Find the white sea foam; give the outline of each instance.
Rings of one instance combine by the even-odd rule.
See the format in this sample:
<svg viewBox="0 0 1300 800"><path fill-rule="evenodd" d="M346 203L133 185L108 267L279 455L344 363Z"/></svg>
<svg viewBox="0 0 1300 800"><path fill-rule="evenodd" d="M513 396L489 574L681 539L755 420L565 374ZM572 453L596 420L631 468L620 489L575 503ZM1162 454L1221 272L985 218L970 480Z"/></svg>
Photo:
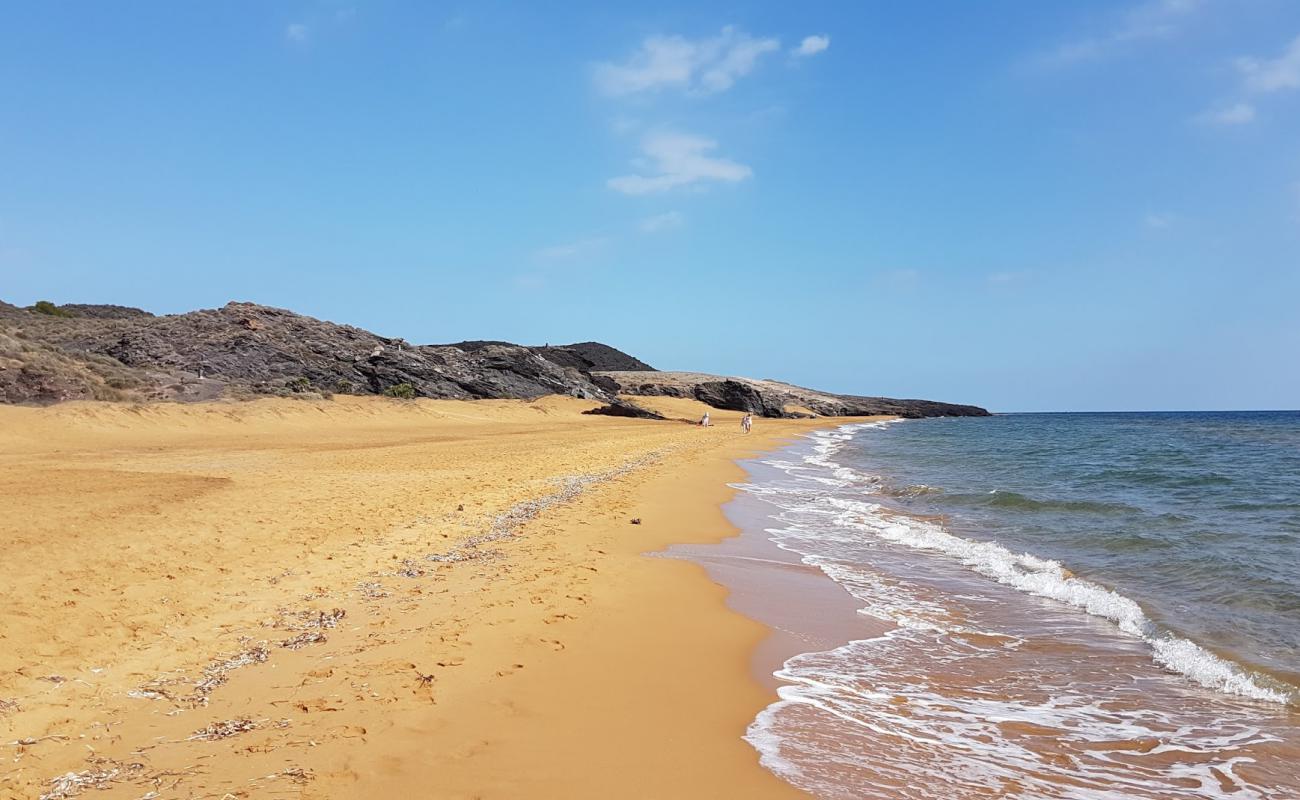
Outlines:
<svg viewBox="0 0 1300 800"><path fill-rule="evenodd" d="M862 603L860 612L898 626L875 639L854 641L833 650L794 656L778 671L780 700L759 714L745 735L770 770L821 798L862 798L866 786L879 787L880 796L941 800L978 796L1111 800L1182 798L1269 799L1284 796L1277 787L1251 783L1237 768L1274 755L1280 738L1261 726L1262 705L1229 699L1227 695L1285 704L1289 697L1191 641L1161 630L1131 598L1070 573L1060 562L953 535L935 522L891 512L866 498L880 488L880 478L838 463L835 457L864 425L813 434L802 458L784 453L764 463L791 478L738 486L780 509L767 533L773 542L823 571ZM984 582L983 577L1022 593L1060 602L1060 608L1026 620L1006 604L1014 595ZM1144 646L1156 664L1226 696L1215 700L1174 676L1150 668ZM1042 645L1060 630L1071 645ZM1098 645L1106 658L1088 657Z"/></svg>
<svg viewBox="0 0 1300 800"><path fill-rule="evenodd" d="M844 512L836 522L868 531L882 539L914 549L940 553L960 560L964 565L1003 584L1034 595L1056 600L1112 622L1125 634L1143 639L1152 648L1155 661L1166 668L1184 675L1207 688L1263 701L1286 704L1292 700L1287 693L1261 684L1258 679L1193 642L1159 629L1132 599L1090 581L1074 576L1059 562L1025 553L1016 554L996 542L980 542L952 535L935 523L884 513L878 504L830 497L824 501Z"/></svg>
<svg viewBox="0 0 1300 800"><path fill-rule="evenodd" d="M1014 553L995 541L981 542L953 535L938 524L908 516L888 513L879 504L829 495L816 498L819 502L841 512L834 521L841 527L868 531L880 539L917 550L939 553L956 559L974 571L1026 593L1059 601L1114 623L1123 633L1144 640L1152 649L1155 662L1210 689L1267 702L1286 704L1292 701L1290 693L1266 685L1238 665L1217 656L1196 643L1159 629L1133 599L1074 575L1059 562L1025 553ZM829 470L843 486L853 483L878 484L879 478L839 464L833 457L862 429L887 426L887 422L840 426L836 430L814 433L812 452L803 459L805 463Z"/></svg>
<svg viewBox="0 0 1300 800"><path fill-rule="evenodd" d="M1241 718L1214 719L1199 727L1181 724L1176 711L1119 714L1102 702L1065 684L1045 686L1031 697L1005 698L992 691L908 679L915 648L926 636L901 629L876 639L851 643L831 651L806 654L790 659L776 675L788 683L780 689L781 700L761 712L745 734L768 768L821 798L861 797L852 780L903 787L886 795L914 798L947 798L990 795L1026 798L1231 798L1239 800L1280 796L1235 774L1236 765L1254 760L1244 753L1279 740ZM1022 731L1052 731L1050 748L1060 755L1047 759L1037 747L1042 736ZM1139 751L1124 745L1131 742L1151 743Z"/></svg>

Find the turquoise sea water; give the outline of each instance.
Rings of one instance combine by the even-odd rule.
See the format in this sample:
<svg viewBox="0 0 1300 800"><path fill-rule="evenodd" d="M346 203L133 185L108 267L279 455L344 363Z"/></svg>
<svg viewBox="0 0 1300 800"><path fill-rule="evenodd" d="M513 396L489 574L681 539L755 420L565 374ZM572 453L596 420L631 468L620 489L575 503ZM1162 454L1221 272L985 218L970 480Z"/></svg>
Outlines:
<svg viewBox="0 0 1300 800"><path fill-rule="evenodd" d="M861 603L861 612L898 626L887 635L793 658L780 671L782 700L760 714L747 735L771 769L822 797L1300 797L1300 432L1300 412L1244 413L1025 414L849 426L820 433L751 467L751 481L741 488L771 506L769 538L825 573Z"/></svg>

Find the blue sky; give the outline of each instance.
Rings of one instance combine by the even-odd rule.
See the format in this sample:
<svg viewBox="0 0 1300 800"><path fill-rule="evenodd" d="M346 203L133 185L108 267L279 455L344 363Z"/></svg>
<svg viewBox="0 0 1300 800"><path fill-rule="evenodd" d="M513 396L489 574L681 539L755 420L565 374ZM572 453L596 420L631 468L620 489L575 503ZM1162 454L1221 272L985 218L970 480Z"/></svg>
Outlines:
<svg viewBox="0 0 1300 800"><path fill-rule="evenodd" d="M1300 5L1289 0L1179 0L1078 4L1023 2L873 3L438 4L430 2L4 3L0 39L0 298L13 302L113 302L169 313L248 299L427 343L486 337L531 343L601 339L662 367L779 378L836 391L974 402L999 410L1300 407Z"/></svg>

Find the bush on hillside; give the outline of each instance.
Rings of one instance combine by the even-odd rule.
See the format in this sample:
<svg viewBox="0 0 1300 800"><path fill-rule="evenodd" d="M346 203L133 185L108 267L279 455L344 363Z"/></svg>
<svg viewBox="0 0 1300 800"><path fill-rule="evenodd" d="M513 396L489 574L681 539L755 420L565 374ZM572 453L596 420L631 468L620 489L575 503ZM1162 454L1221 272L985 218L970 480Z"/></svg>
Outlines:
<svg viewBox="0 0 1300 800"><path fill-rule="evenodd" d="M74 315L47 300L39 300L30 308L35 312L51 316L68 318Z"/></svg>
<svg viewBox="0 0 1300 800"><path fill-rule="evenodd" d="M384 396L402 399L413 399L417 396L414 387L408 383L401 383L387 387L383 392Z"/></svg>

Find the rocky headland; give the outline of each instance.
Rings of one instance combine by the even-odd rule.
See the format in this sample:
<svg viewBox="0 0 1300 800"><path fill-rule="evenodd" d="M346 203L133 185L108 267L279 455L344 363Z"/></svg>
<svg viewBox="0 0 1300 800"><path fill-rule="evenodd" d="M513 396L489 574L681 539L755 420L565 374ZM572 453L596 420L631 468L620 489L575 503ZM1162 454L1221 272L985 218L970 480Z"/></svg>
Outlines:
<svg viewBox="0 0 1300 800"><path fill-rule="evenodd" d="M231 302L221 308L160 316L125 306L40 303L27 309L0 302L0 403L46 404L68 400L191 401L231 397L362 394L449 399L534 398L552 393L602 402L595 412L626 416L659 416L636 405L636 396L689 397L717 408L748 411L765 417L893 415L908 417L987 415L981 408L928 401L834 395L774 381L656 370L641 360L599 342L533 346L494 341L473 341L436 345L420 345L284 310L245 302Z"/></svg>

